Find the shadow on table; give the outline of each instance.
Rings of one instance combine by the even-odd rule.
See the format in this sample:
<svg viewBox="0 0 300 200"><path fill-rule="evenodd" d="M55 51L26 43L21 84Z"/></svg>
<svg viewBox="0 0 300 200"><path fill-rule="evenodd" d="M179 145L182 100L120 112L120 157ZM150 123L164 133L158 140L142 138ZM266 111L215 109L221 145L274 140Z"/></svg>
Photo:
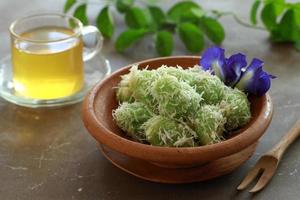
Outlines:
<svg viewBox="0 0 300 200"><path fill-rule="evenodd" d="M40 109L34 109L26 108L18 106L12 104L8 104L3 106L1 111L2 115L0 116L1 134L5 134L10 136L13 140L14 146L17 148L21 148L38 144L39 145L48 145L49 141L50 140L71 126L73 121L72 118L80 116L80 112L77 105L69 106L60 108Z"/></svg>
<svg viewBox="0 0 300 200"><path fill-rule="evenodd" d="M247 192L236 192L236 187L240 180L239 181L241 171L239 169L231 174L208 181L188 184L163 184L150 182L137 178L122 171L117 168L110 163L102 156L100 152L97 152L99 159L95 164L95 158L85 158L86 162L85 165L80 167L80 173L87 174L91 173L95 167L99 167L96 172L95 170L96 176L89 179L82 180L82 184L85 188L85 191L81 194L79 199L86 197L104 199L128 199L132 200L139 199L148 200L155 198L155 200L176 199L216 199L220 200L225 199L250 199L251 195ZM93 168L86 168L86 166L93 166Z"/></svg>

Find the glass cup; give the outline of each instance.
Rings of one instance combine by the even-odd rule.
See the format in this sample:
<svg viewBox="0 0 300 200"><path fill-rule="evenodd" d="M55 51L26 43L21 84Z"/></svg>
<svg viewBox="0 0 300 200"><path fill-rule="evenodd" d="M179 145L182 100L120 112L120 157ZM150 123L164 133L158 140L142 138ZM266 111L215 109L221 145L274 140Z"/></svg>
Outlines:
<svg viewBox="0 0 300 200"><path fill-rule="evenodd" d="M77 102L82 99L82 91L84 88L84 62L91 59L101 50L103 39L101 34L97 28L93 26L83 26L79 20L71 16L60 14L38 14L19 19L13 22L9 28L11 36L11 52L12 74L12 83L16 100L31 102L34 106L29 107L40 107L37 105L62 105Z"/></svg>

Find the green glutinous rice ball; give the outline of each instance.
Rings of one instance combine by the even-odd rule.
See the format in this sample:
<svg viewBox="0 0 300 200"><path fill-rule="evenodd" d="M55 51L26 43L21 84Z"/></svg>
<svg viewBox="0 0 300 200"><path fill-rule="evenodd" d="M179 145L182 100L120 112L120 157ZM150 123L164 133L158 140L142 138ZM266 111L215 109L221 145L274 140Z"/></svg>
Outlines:
<svg viewBox="0 0 300 200"><path fill-rule="evenodd" d="M220 103L224 96L224 83L216 76L212 75L208 72L201 70L199 66L195 65L194 67L184 70L179 66L175 67L171 67L163 66L159 68L157 70L160 75L166 74L174 76L180 81L184 81L185 82L191 86L196 89L196 91L200 94L202 94L203 102L201 103L210 104L216 104Z"/></svg>
<svg viewBox="0 0 300 200"><path fill-rule="evenodd" d="M160 114L168 117L177 119L184 120L190 117L199 109L202 99L201 95L196 92L194 88L193 88L185 82L179 81L176 77L168 75L162 75L153 83L152 90L152 94L159 104L158 105L158 109Z"/></svg>
<svg viewBox="0 0 300 200"><path fill-rule="evenodd" d="M141 141L145 141L146 138L145 135L142 125L144 123L153 116L153 114L145 104L138 102L131 103L125 102L124 101L117 109L113 111L113 117L119 127L135 140Z"/></svg>
<svg viewBox="0 0 300 200"><path fill-rule="evenodd" d="M205 72L201 70L198 72L194 70L194 73L190 73L192 77L190 80L189 84L195 88L198 93L202 93L202 96L204 100L203 103L208 104L216 104L220 103L224 96L225 92L225 86L224 84L217 76L209 74L208 72Z"/></svg>
<svg viewBox="0 0 300 200"><path fill-rule="evenodd" d="M154 70L148 70L146 69L140 70L136 67L138 66L133 66L130 70L130 75L128 81L128 86L135 100L143 103L154 109L157 107L157 102L153 97L151 93L151 87L153 82L157 79L158 75L156 71Z"/></svg>
<svg viewBox="0 0 300 200"><path fill-rule="evenodd" d="M222 134L224 130L224 126L226 121L226 119L223 115L222 111L221 111L219 106L213 105L203 105L197 112L196 116L193 120L193 126L195 131L197 135L198 140L201 145L213 144L214 143L220 142L222 138Z"/></svg>
<svg viewBox="0 0 300 200"><path fill-rule="evenodd" d="M186 124L180 123L172 119L166 117L160 116L154 116L146 122L143 126L145 130L146 137L148 141L151 145L159 146L178 147L191 147L195 146L195 144L194 139L195 135L194 131L189 128Z"/></svg>
<svg viewBox="0 0 300 200"><path fill-rule="evenodd" d="M225 123L225 128L227 131L231 131L240 127L248 123L251 117L250 104L247 98L246 94L245 94L241 91L237 89L233 89L228 87L225 94L224 98L220 105L223 110L225 116L227 120L226 125Z"/></svg>
<svg viewBox="0 0 300 200"><path fill-rule="evenodd" d="M165 75L170 75L176 77L178 80L183 81L187 81L185 82L189 83L190 74L188 70L184 70L183 68L179 66L175 67L163 65L157 69L157 71L160 76Z"/></svg>
<svg viewBox="0 0 300 200"><path fill-rule="evenodd" d="M133 102L134 100L132 92L129 87L128 83L130 75L131 74L126 74L122 76L121 77L122 80L121 80L117 87L117 93L116 93L118 101L121 102Z"/></svg>

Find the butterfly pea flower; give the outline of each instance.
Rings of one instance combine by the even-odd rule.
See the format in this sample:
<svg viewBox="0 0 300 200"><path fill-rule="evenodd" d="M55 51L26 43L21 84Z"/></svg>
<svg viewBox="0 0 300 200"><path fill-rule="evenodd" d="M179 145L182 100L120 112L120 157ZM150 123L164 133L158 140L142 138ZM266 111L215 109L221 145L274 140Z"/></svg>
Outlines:
<svg viewBox="0 0 300 200"><path fill-rule="evenodd" d="M223 82L224 80L224 73L225 55L225 50L221 48L217 47L211 47L213 48L209 48L204 52L200 61L200 65L204 71L209 71L213 74L218 76Z"/></svg>
<svg viewBox="0 0 300 200"><path fill-rule="evenodd" d="M225 81L226 79L225 84L228 85L233 86L238 82L240 77L241 77L242 71L243 68L247 66L246 57L245 55L241 53L238 53L231 56L227 59L226 58L226 63L224 67L225 69L225 76L226 74Z"/></svg>
<svg viewBox="0 0 300 200"><path fill-rule="evenodd" d="M275 76L271 75L264 71L263 70L263 61L260 60L256 58L254 58L251 63L245 70L240 80L236 86L237 88L250 94L256 95L257 96L261 96L266 93L269 89L271 85L271 79L276 78Z"/></svg>
<svg viewBox="0 0 300 200"><path fill-rule="evenodd" d="M254 58L250 65L247 67L246 55L239 53L233 55L228 58L225 57L225 50L219 47L212 47L207 49L204 53L200 61L200 65L203 70L208 71L213 74L217 76L227 85L233 88L236 87L241 90L249 94L260 96L264 94L269 90L271 83L271 79L276 77L269 74L262 69L263 63L260 59Z"/></svg>

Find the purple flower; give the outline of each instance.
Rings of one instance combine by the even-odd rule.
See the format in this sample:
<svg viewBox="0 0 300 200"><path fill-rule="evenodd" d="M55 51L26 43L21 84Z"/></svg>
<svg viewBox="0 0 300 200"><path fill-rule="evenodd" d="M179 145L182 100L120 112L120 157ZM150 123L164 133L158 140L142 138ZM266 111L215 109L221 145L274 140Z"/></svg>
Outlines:
<svg viewBox="0 0 300 200"><path fill-rule="evenodd" d="M225 84L227 85L234 86L239 80L240 77L242 73L242 69L247 66L246 57L244 54L239 53L231 56L227 59L225 69L226 67L227 75L225 80L226 80Z"/></svg>
<svg viewBox="0 0 300 200"><path fill-rule="evenodd" d="M238 80L240 77L241 73L241 69L247 65L246 58L246 56L240 53L232 55L232 56L228 58L229 59L225 58L225 53L224 49L217 47L213 47L209 48L204 52L202 57L200 61L200 65L204 71L211 71L211 73L217 76L227 85L233 86Z"/></svg>
<svg viewBox="0 0 300 200"><path fill-rule="evenodd" d="M239 81L236 86L239 89L245 91L250 94L256 95L257 96L261 96L265 94L269 89L271 85L271 79L276 78L275 76L271 75L264 71L263 70L263 61L260 60L256 58L254 58L251 63L246 69L244 73L242 75Z"/></svg>
<svg viewBox="0 0 300 200"><path fill-rule="evenodd" d="M200 61L201 62L200 65L205 71L209 71L213 74L217 75L219 77L223 80L224 74L224 67L223 67L225 63L225 50L221 48L217 47L213 47L209 48L204 52L202 57Z"/></svg>
<svg viewBox="0 0 300 200"><path fill-rule="evenodd" d="M263 64L261 60L254 58L249 66L246 69L247 63L245 54L239 53L235 54L229 57L230 58L225 58L225 50L219 47L211 47L204 52L200 61L200 65L203 70L208 71L217 76L227 85L232 87L236 87L245 92L251 94L255 95L260 96L264 94L269 90L271 83L271 79L275 78L275 77L262 70Z"/></svg>

